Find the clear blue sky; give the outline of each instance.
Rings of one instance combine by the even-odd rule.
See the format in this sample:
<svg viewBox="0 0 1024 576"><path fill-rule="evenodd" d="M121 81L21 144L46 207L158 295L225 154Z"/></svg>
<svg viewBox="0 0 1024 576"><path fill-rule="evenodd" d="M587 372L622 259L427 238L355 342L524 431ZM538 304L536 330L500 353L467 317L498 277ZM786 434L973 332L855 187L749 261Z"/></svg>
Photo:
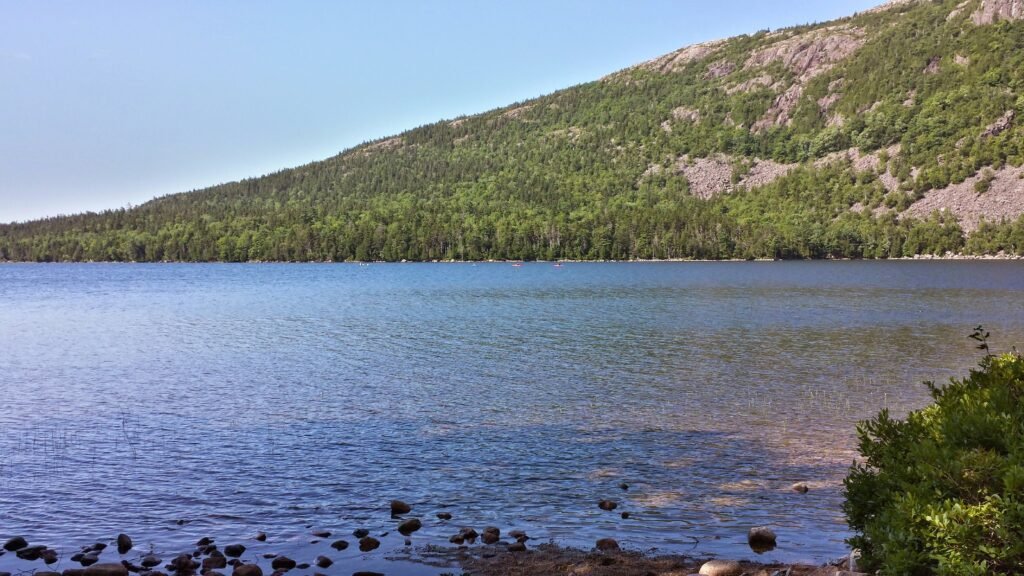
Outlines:
<svg viewBox="0 0 1024 576"><path fill-rule="evenodd" d="M586 81L695 42L843 16L873 6L882 0L596 0L436 1L84 0L0 0L0 222L139 204L154 197L265 173L327 157L358 143L444 118L482 111Z"/></svg>

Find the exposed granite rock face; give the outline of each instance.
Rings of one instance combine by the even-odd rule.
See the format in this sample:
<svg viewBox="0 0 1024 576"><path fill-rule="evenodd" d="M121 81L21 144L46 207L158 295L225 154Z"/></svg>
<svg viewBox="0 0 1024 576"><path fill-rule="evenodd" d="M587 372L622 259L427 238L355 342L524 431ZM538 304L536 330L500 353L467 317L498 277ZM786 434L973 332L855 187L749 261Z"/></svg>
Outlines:
<svg viewBox="0 0 1024 576"><path fill-rule="evenodd" d="M773 161L756 159L751 160L747 170L735 183L733 182L734 168L738 158L723 154L716 154L708 157L693 159L685 155L676 162L676 173L684 176L689 184L691 194L699 198L707 199L739 189L751 189L767 185L784 176L799 165L793 164L781 164Z"/></svg>
<svg viewBox="0 0 1024 576"><path fill-rule="evenodd" d="M724 39L692 45L640 65L641 67L667 74L678 71L693 62L701 61L717 52L725 42Z"/></svg>
<svg viewBox="0 0 1024 576"><path fill-rule="evenodd" d="M764 68L779 62L795 75L795 82L782 92L762 118L751 127L752 131L759 132L774 126L788 125L808 83L814 78L832 69L836 65L851 56L865 44L867 34L862 29L845 25L838 25L786 37L751 54L744 66L745 70ZM759 84L751 84L747 89L756 88Z"/></svg>
<svg viewBox="0 0 1024 576"><path fill-rule="evenodd" d="M958 221L965 232L970 233L977 230L982 219L992 222L1015 219L1024 214L1024 167L1018 168L1009 167L996 171L985 171L958 184L953 184L945 188L931 191L900 214L900 217L927 218L931 213L944 211L952 214ZM980 193L975 190L975 183L986 178L991 178L987 191Z"/></svg>
<svg viewBox="0 0 1024 576"><path fill-rule="evenodd" d="M975 24L980 25L992 24L1001 20L1005 20L1014 21L1024 19L1024 0L982 0L981 6L972 14L972 20Z"/></svg>

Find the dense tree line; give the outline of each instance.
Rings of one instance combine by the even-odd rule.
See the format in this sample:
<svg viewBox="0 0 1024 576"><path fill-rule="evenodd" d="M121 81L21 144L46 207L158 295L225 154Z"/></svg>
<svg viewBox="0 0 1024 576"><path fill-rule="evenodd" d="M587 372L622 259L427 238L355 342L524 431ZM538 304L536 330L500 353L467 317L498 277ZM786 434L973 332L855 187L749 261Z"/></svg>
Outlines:
<svg viewBox="0 0 1024 576"><path fill-rule="evenodd" d="M991 137L980 137L986 126L1011 109L1024 118L1024 22L973 26L967 10L960 18L946 19L958 1L912 3L886 12L861 14L838 23L866 30L867 42L850 58L808 83L790 124L755 133L748 128L771 107L781 89L770 87L731 93L726 88L765 72L743 67L751 52L779 39L766 32L732 39L712 58L694 62L669 75L641 68L481 115L419 127L391 139L368 143L327 160L265 176L157 199L134 208L0 226L0 259L39 261L98 260L133 261L241 261L499 259L762 258L883 258L952 251L1024 253L1024 220L987 224L967 239L954 219L937 215L920 221L895 216L927 191L965 180L983 168L1024 163L1022 131L1014 127ZM680 156L702 157L715 153L803 165L770 185L700 200L673 167ZM873 152L901 143L901 154L883 158L876 172L858 174L848 162L816 167L814 160L851 147ZM832 109L848 120L832 126L817 101L832 94L839 79L844 79ZM701 121L664 123L681 106L701 111ZM794 73L776 62L766 70L785 85L798 81ZM735 71L723 79L708 79L708 66L731 61ZM900 190L888 191L877 178L886 171L900 182ZM796 34L817 28L809 26L784 32Z"/></svg>

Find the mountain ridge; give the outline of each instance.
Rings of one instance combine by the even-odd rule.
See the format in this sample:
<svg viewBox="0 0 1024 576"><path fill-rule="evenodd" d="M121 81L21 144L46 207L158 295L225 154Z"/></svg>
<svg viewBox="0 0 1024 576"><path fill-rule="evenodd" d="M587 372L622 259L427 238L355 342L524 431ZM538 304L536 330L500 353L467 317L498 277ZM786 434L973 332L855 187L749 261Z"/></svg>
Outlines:
<svg viewBox="0 0 1024 576"><path fill-rule="evenodd" d="M442 121L362 144L330 158L259 177L161 197L131 209L67 216L0 226L0 260L325 260L731 258L884 258L919 254L1024 252L1024 156L1017 119L1023 111L1024 0L897 0L845 18L691 45L590 82L477 115Z"/></svg>

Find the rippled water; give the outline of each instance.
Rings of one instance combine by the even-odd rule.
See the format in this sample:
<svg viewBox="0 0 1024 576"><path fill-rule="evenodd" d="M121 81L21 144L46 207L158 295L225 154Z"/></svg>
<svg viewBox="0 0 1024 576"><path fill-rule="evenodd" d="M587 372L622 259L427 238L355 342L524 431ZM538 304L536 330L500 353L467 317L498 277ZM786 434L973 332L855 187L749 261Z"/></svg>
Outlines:
<svg viewBox="0 0 1024 576"><path fill-rule="evenodd" d="M277 552L308 548L310 526L348 535L354 528L393 530L386 503L394 497L409 501L427 524L412 543L442 543L462 525L522 528L536 539L589 548L598 537L615 536L625 548L700 555L755 556L745 545L747 527L775 525L781 546L763 559L824 561L844 554L846 531L840 511L840 480L854 456L854 423L887 406L899 413L927 402L922 381L964 374L980 357L965 336L980 322L992 330L996 350L1024 343L1024 265L1013 262L819 262L807 263L551 264L262 265L0 265L0 536L17 533L51 545L85 544L125 530L141 548L174 553L203 534L233 540L266 530ZM376 564L404 546L395 533L376 554L334 553L336 571ZM603 513L595 504L605 497L620 501L620 511ZM793 481L808 481L813 489L805 497L788 490ZM433 518L444 509L456 517L447 524Z"/></svg>

